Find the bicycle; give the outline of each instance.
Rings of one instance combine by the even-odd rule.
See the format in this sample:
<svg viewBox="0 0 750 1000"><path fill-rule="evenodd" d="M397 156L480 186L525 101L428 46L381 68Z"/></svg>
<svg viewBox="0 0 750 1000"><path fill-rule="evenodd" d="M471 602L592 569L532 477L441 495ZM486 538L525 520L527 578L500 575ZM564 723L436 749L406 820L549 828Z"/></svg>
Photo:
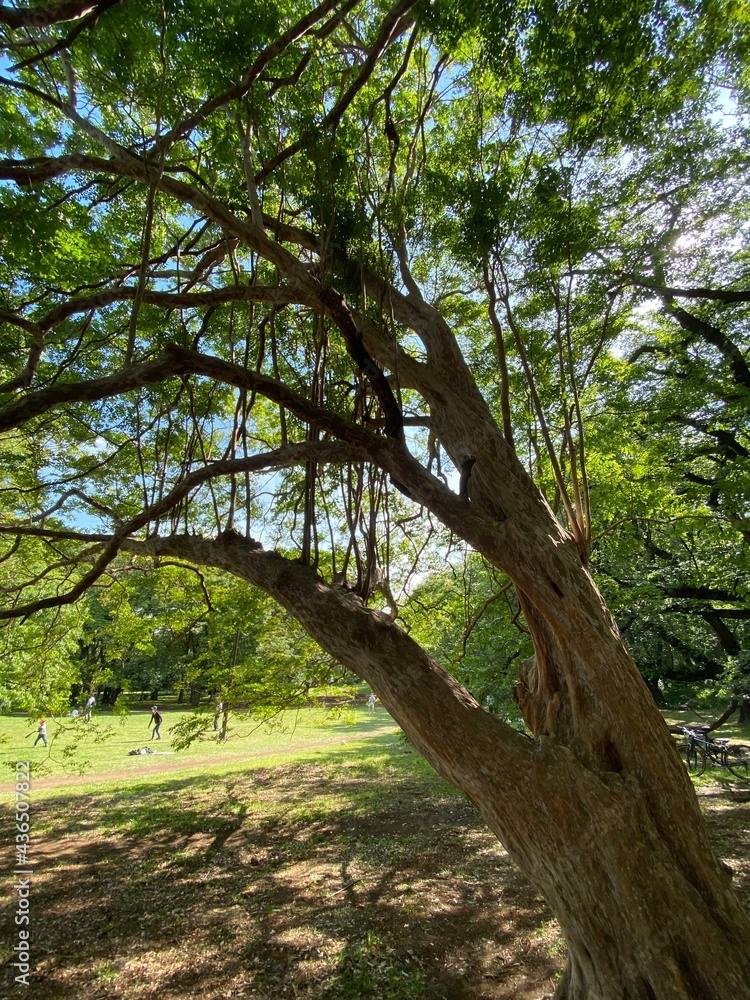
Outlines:
<svg viewBox="0 0 750 1000"><path fill-rule="evenodd" d="M684 728L683 732L688 738L688 742L679 744L677 748L691 775L698 776L703 773L708 763L712 766L726 768L735 776L747 781L750 776L750 746L739 744L731 746L728 739L709 737L706 729L693 730Z"/></svg>

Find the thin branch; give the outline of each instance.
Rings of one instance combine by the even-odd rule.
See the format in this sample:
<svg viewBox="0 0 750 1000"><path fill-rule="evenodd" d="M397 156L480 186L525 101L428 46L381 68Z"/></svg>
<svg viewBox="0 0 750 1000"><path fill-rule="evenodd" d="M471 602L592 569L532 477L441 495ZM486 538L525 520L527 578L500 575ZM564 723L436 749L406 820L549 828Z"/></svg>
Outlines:
<svg viewBox="0 0 750 1000"><path fill-rule="evenodd" d="M281 164L301 150L313 139L317 140L321 131L330 128L335 128L354 99L370 78L387 48L410 27L413 21L406 16L418 0L400 0L384 18L379 34L371 48L359 74L352 84L325 116L315 131L306 133L280 151L266 163L256 175L256 182L260 183Z"/></svg>
<svg viewBox="0 0 750 1000"><path fill-rule="evenodd" d="M591 541L592 545L609 534L614 530L623 524L628 523L643 522L655 524L663 526L668 526L682 520L706 520L713 521L717 519L712 515L688 514L690 515L683 515L668 519L661 519L653 517L632 515L618 519L611 524L596 535L592 537Z"/></svg>
<svg viewBox="0 0 750 1000"><path fill-rule="evenodd" d="M495 280L490 275L486 260L484 265L484 281L488 296L490 321L494 332L501 379L501 409L504 435L510 447L515 451L515 447L511 415L510 398L510 381L503 329L497 311L497 292Z"/></svg>
<svg viewBox="0 0 750 1000"><path fill-rule="evenodd" d="M708 343L717 348L727 361L734 375L735 381L746 389L750 389L750 369L741 350L737 346L724 332L717 327L695 316L683 309L671 306L667 303L667 310L677 321L683 329L700 337Z"/></svg>
<svg viewBox="0 0 750 1000"><path fill-rule="evenodd" d="M509 283L503 267L499 265L505 285L505 291L501 296L505 308L508 324L513 334L537 419L544 439L548 457L554 474L556 484L562 500L571 531L582 554L587 553L588 545L570 499L548 427L522 337L511 308Z"/></svg>
<svg viewBox="0 0 750 1000"><path fill-rule="evenodd" d="M270 45L261 52L244 74L239 84L207 101L191 115L184 119L157 141L154 149L166 149L193 130L218 109L245 96L271 62L307 34L325 17L338 6L341 0L327 0L319 5L284 32Z"/></svg>
<svg viewBox="0 0 750 1000"><path fill-rule="evenodd" d="M482 604L465 630L462 639L462 651L453 663L458 663L466 657L468 639L489 606L497 600L504 596L507 592L513 588L513 583L509 582L497 592L489 596Z"/></svg>
<svg viewBox="0 0 750 1000"><path fill-rule="evenodd" d="M174 562L170 560L162 560L156 559L154 567L159 568L171 567L189 571L193 573L198 577L203 594L209 611L214 612L217 610L212 603L207 587L204 574L195 566L184 562Z"/></svg>
<svg viewBox="0 0 750 1000"><path fill-rule="evenodd" d="M26 396L0 409L0 433L18 426L58 405L82 402L95 402L174 377L192 374L208 376L243 389L259 393L272 401L283 405L302 419L325 428L342 440L347 440L375 453L382 450L383 438L314 404L276 380L214 357L170 344L162 356L154 361L127 367L111 376L96 380L57 384Z"/></svg>
<svg viewBox="0 0 750 1000"><path fill-rule="evenodd" d="M31 383L43 354L45 339L45 330L38 324L30 322L19 316L4 312L0 312L0 321L15 325L31 333L32 337L32 342L27 361L23 371L17 376L0 385L0 393L12 392L28 387Z"/></svg>
<svg viewBox="0 0 750 1000"><path fill-rule="evenodd" d="M39 521L43 522L55 512L63 507L66 501L72 497L75 497L83 501L99 513L111 518L116 524L122 520L111 509L98 501L86 495L82 490L76 489L71 489L62 495L54 505L40 514L32 518L33 521Z"/></svg>

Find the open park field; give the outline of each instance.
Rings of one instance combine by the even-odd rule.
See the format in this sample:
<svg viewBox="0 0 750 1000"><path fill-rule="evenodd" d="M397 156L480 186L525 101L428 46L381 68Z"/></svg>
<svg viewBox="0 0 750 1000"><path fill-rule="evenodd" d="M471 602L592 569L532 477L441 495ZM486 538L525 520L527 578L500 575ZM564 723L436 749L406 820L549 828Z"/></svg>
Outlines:
<svg viewBox="0 0 750 1000"><path fill-rule="evenodd" d="M33 975L31 989L14 984L13 945L16 939L9 762L47 757L41 745L32 751L28 719L2 718L4 803L0 844L2 852L2 998L129 1000L151 996L163 998L375 998L379 1000L535 1000L550 996L563 965L564 950L551 914L460 794L439 779L405 741L384 711L359 708L338 720L312 708L281 719L274 729L240 722L225 745L207 740L179 753L130 758L128 750L148 743L148 711L135 711L122 722L99 715L78 755L90 760L88 774L76 775L54 744L47 774L31 781L31 915ZM698 790L718 852L734 872L743 902L750 904L750 791L712 771L699 779ZM158 750L170 750L168 712Z"/></svg>

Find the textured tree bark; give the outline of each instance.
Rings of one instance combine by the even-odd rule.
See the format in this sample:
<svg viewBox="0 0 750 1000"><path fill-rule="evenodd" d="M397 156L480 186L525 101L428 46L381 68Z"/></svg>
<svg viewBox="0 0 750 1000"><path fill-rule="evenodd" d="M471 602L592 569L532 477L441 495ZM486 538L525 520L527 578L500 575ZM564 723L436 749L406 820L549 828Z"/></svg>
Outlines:
<svg viewBox="0 0 750 1000"><path fill-rule="evenodd" d="M43 28L54 24L71 21L90 13L96 9L105 5L101 3L96 3L91 0L57 0L57 2L20 9L5 7L0 7L0 23L6 23L10 28L30 27ZM105 6L111 6L114 4L110 3Z"/></svg>
<svg viewBox="0 0 750 1000"><path fill-rule="evenodd" d="M236 574L275 597L329 653L369 682L389 712L439 773L469 796L492 830L549 902L569 946L569 964L555 996L569 1000L747 1000L750 996L750 929L731 888L730 875L713 854L693 790L667 730L644 685L607 619L603 615L600 643L593 642L590 628L584 634L568 633L565 647L535 610L528 611L537 644L537 658L523 680L518 698L539 736L529 740L489 714L387 616L369 608L344 588L329 585L312 570L233 535L214 541L184 536L125 544L146 554L175 555ZM565 680L585 653L587 672L606 674L619 693L619 726L589 705L597 700L593 689L572 690Z"/></svg>

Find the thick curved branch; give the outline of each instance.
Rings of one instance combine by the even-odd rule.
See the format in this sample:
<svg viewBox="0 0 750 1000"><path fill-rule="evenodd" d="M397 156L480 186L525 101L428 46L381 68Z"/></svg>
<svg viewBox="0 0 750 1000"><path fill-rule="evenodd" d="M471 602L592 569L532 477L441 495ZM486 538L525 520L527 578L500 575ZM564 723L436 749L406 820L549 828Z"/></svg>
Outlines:
<svg viewBox="0 0 750 1000"><path fill-rule="evenodd" d="M515 794L519 770L531 767L534 743L482 710L470 694L385 614L366 607L360 599L342 587L327 584L312 568L265 550L256 543L230 532L214 541L190 536L174 536L127 543L127 549L148 556L170 556L221 569L255 585L278 601L303 627L325 651L370 683L382 702L439 773L471 795L478 793L477 776L487 773L486 754L490 752L499 769L492 778L503 788L507 781L509 797ZM448 736L455 743L457 732L465 732L470 766L439 751ZM425 690L430 690L430 699L422 697ZM498 739L504 752L497 754Z"/></svg>
<svg viewBox="0 0 750 1000"><path fill-rule="evenodd" d="M103 545L103 551L90 571L83 576L69 591L50 597L41 599L7 609L0 609L0 620L14 619L18 618L25 619L31 615L47 608L67 606L73 604L100 578L119 551L123 540L128 532L127 525L116 531Z"/></svg>
<svg viewBox="0 0 750 1000"><path fill-rule="evenodd" d="M220 361L172 347L170 353L179 360L170 374L204 374L237 386L259 392L343 440L364 445L372 459L418 502L426 505L452 529L487 552L488 558L503 571L519 563L507 551L506 514L497 496L506 496L515 504L518 477L526 486L526 474L506 443L497 439L495 421L463 358L452 331L441 315L420 297L399 295L390 284L369 276L384 314L405 320L427 347L428 363L410 362L412 382L430 403L436 432L458 466L470 455L478 457L474 472L476 504L465 504L413 459L398 435L398 414L394 411L389 426L391 438L378 437L307 402L274 381ZM341 328L353 347L360 331L365 349L371 354L368 339L377 340L378 346L400 357L387 333L360 319L361 331L349 327L353 314L339 293L322 285L320 276L260 227L237 217L219 199L130 155L115 154L109 159L83 156L0 162L0 177L28 184L77 169L126 176L158 188L212 221L274 265L297 292L319 300L323 311ZM524 586L529 593L538 592L540 601L548 599L545 580L540 593L538 576L529 569ZM484 427L483 444L493 462L480 461L476 431ZM496 477L492 471L498 446L503 453L503 474ZM452 422L446 393L467 421ZM20 401L0 413L0 431L10 412L15 418Z"/></svg>
<svg viewBox="0 0 750 1000"><path fill-rule="evenodd" d="M322 301L328 315L338 326L344 337L348 352L354 361L367 378L382 407L385 419L385 431L387 436L398 441L403 441L403 417L392 388L384 373L377 365L367 350L353 314L342 295L331 288L323 290Z"/></svg>
<svg viewBox="0 0 750 1000"><path fill-rule="evenodd" d="M15 377L0 385L0 393L11 392L28 387L31 383L43 353L45 341L45 332L38 324L31 322L20 316L0 311L0 323L4 322L17 326L31 334L32 340L31 346L25 368Z"/></svg>
<svg viewBox="0 0 750 1000"><path fill-rule="evenodd" d="M251 248L280 271L301 301L317 301L323 309L334 307L328 314L338 324L340 296L329 295L324 303L324 290L318 276L265 231L270 219L264 215L262 227L238 218L218 199L206 192L159 171L156 167L134 157L117 154L109 159L78 154L69 156L0 161L0 180L11 180L22 186L40 183L78 171L132 178L158 188L217 224L227 233ZM380 303L384 314L413 330L423 342L433 363L438 362L451 373L453 385L464 371L465 367L451 331L441 316L420 297L404 296L393 285L369 270L362 272L358 265L337 254L337 263L347 276L364 281L370 295ZM429 389L431 382L428 368L396 348L394 341L372 322L363 317L356 317L368 352L383 359L402 376L407 373L412 385L422 391ZM291 226L276 224L268 228L271 233L302 248L321 252L320 245L309 232ZM457 391L468 391L470 385L462 380L463 388L457 386Z"/></svg>
<svg viewBox="0 0 750 1000"><path fill-rule="evenodd" d="M657 344L645 344L640 346L626 358L629 364L634 364L643 356L649 354L657 354L665 357L669 357L671 353L667 347Z"/></svg>
<svg viewBox="0 0 750 1000"><path fill-rule="evenodd" d="M688 674L687 670L680 671L663 665L662 669L665 677L680 680L687 680L691 682L714 679L720 675L724 668L724 664L705 654L692 643L686 641L661 626L652 626L655 633L682 655L688 665L701 664L697 669L691 669Z"/></svg>
<svg viewBox="0 0 750 1000"><path fill-rule="evenodd" d="M661 588L666 595L676 598L700 600L712 600L733 603L744 603L744 598L737 596L726 590L719 588L714 588L706 586L696 586L681 585L677 586L666 586Z"/></svg>
<svg viewBox="0 0 750 1000"><path fill-rule="evenodd" d="M728 626L725 621L721 611L709 610L703 610L698 613L707 623L713 630L718 640L727 656L737 656L740 652L742 647L736 636Z"/></svg>
<svg viewBox="0 0 750 1000"><path fill-rule="evenodd" d="M215 223L231 236L235 237L279 269L282 274L301 288L314 294L320 290L320 283L302 263L278 242L268 236L264 229L247 220L241 220L219 199L193 185L177 180L157 165L141 159L103 136L104 145L112 155L109 159L83 154L76 154L59 157L41 157L24 160L0 160L0 180L11 180L20 185L32 185L81 171L107 176L128 177L160 190L184 204L193 207L199 214Z"/></svg>
<svg viewBox="0 0 750 1000"><path fill-rule="evenodd" d="M168 513L190 493L201 485L218 477L248 471L265 471L271 468L279 469L314 459L318 461L346 461L353 458L352 449L337 442L323 442L291 445L274 453L253 456L243 459L231 459L211 463L190 473L161 499L118 527L113 534L106 536L51 531L26 525L12 525L0 526L0 533L51 538L101 542L103 546L101 553L90 570L67 592L6 609L0 609L0 620L26 618L41 610L73 604L99 579L124 545L125 540L153 521Z"/></svg>
<svg viewBox="0 0 750 1000"><path fill-rule="evenodd" d="M386 442L383 438L314 404L276 380L212 356L171 345L161 357L152 362L130 366L113 375L100 379L70 383L59 383L26 396L0 409L0 433L13 429L59 405L81 402L94 402L113 397L144 386L160 383L172 377L183 377L191 374L208 376L235 387L258 393L286 408L305 421L321 427L340 439L359 446L372 457L381 452Z"/></svg>
<svg viewBox="0 0 750 1000"><path fill-rule="evenodd" d="M348 451L338 459L328 457L328 461L344 461L353 456L372 461L388 472L394 482L407 489L412 498L430 509L450 529L485 551L495 564L507 571L509 567L506 527L502 517L465 502L410 455L402 439L379 435L308 401L278 381L217 358L173 346L153 362L129 367L110 377L86 382L54 385L10 404L0 411L0 432L10 430L62 403L93 402L172 377L192 374L203 375L264 396L309 423L318 426L343 442ZM240 470L236 460L226 464L214 463L209 471L197 470L163 500L164 506L155 505L121 528L128 535L168 510L196 485L214 476ZM320 448L340 447L331 442L322 442ZM257 458L243 460L252 464Z"/></svg>
<svg viewBox="0 0 750 1000"><path fill-rule="evenodd" d="M315 307L320 305L319 300L303 291L284 286L234 285L197 292L174 292L150 290L143 291L140 297L142 302L171 310L213 307L223 304L243 302L255 302L281 306L293 304L302 304ZM85 313L120 302L134 301L139 291L135 286L122 286L100 291L84 297L73 298L56 306L35 323L20 315L0 310L0 321L18 326L30 333L36 340L73 315Z"/></svg>
<svg viewBox="0 0 750 1000"><path fill-rule="evenodd" d="M51 529L25 524L0 524L0 535L13 536L19 540L23 537L34 537L58 541L79 541L91 544L107 543L111 538L111 533L96 533L84 532L62 529Z"/></svg>
<svg viewBox="0 0 750 1000"><path fill-rule="evenodd" d="M93 402L119 395L144 386L160 383L170 378L192 373L195 365L188 365L169 350L155 361L130 366L110 376L95 380L66 383L57 383L45 389L30 393L0 409L0 433L11 430L59 405L82 402Z"/></svg>
<svg viewBox="0 0 750 1000"><path fill-rule="evenodd" d="M21 315L0 311L0 321L19 327L32 333L32 344L26 365L18 376L0 385L0 394L26 388L31 384L43 354L46 334L62 322L74 315L93 311L118 302L133 301L138 294L138 289L132 285L101 291L86 297L70 300L57 306L35 323L29 321ZM304 304L305 296L288 288L255 286L231 286L227 288L191 293L178 293L141 290L139 301L169 309L195 309L204 307L213 308L221 304L241 302L260 302L281 306L291 304Z"/></svg>
<svg viewBox="0 0 750 1000"><path fill-rule="evenodd" d="M51 57L70 48L76 38L86 30L96 24L100 16L107 10L126 1L124 0L102 0L89 10L84 12L85 16L70 30L66 36L45 50L30 57L17 64L13 69L17 70L29 66ZM64 18L53 23L59 23L75 18Z"/></svg>
<svg viewBox="0 0 750 1000"><path fill-rule="evenodd" d="M723 428L712 428L708 421L700 420L679 415L674 415L667 418L671 422L691 427L709 436L714 437L721 447L721 451L729 458L745 458L750 457L750 452L736 438L734 434ZM714 485L707 481L703 481L705 485Z"/></svg>
<svg viewBox="0 0 750 1000"><path fill-rule="evenodd" d="M719 350L728 362L737 383L750 390L750 370L742 353L736 345L723 331L678 307L673 307L668 310L685 330L698 336Z"/></svg>
<svg viewBox="0 0 750 1000"><path fill-rule="evenodd" d="M318 239L310 230L283 222L264 214L263 219L264 228L284 242L330 259L336 272L354 285L362 285L370 299L377 301L383 314L417 334L424 345L431 363L440 361L457 375L462 362L456 348L455 339L441 314L423 298L416 284L412 293L406 295L391 282L372 269L350 259L344 249ZM383 364L394 370L398 370L401 383L420 390L433 382L428 367L397 347L394 338L385 337L381 329L366 317L358 315L357 321L369 351Z"/></svg>
<svg viewBox="0 0 750 1000"><path fill-rule="evenodd" d="M673 298L696 298L727 303L746 302L750 301L750 292L741 290L727 290L699 287L691 289L682 289L647 281L631 275L627 278L635 285L652 290L660 297L667 312L676 319L682 328L692 335L699 337L719 350L729 364L736 382L746 388L750 388L750 371L741 350L721 329L674 304ZM655 347L641 347L630 360L634 361L641 353L664 349Z"/></svg>
<svg viewBox="0 0 750 1000"><path fill-rule="evenodd" d="M195 292L172 292L148 290L142 294L142 302L171 310L215 307L222 304L252 302L281 306L299 304L316 307L320 304L316 298L299 290L285 286L234 285L221 288ZM134 285L102 292L58 306L38 324L47 330L74 313L82 313L120 301L131 301L135 296L137 291Z"/></svg>
<svg viewBox="0 0 750 1000"><path fill-rule="evenodd" d="M705 287L679 288L661 285L631 276L632 284L649 289L667 297L701 299L716 301L727 303L750 302L750 291L744 290L718 289Z"/></svg>
<svg viewBox="0 0 750 1000"><path fill-rule="evenodd" d="M55 24L72 21L87 15L96 14L109 7L125 0L105 0L99 3L93 3L89 0L57 0L57 2L26 8L18 8L0 7L0 22L5 24L14 29L23 28L45 28Z"/></svg>
<svg viewBox="0 0 750 1000"><path fill-rule="evenodd" d="M690 615L703 618L715 633L725 653L729 656L736 656L741 650L741 645L732 631L726 623L724 619L744 620L750 620L750 609L723 609L703 608L677 604L665 607L664 612L670 614Z"/></svg>

